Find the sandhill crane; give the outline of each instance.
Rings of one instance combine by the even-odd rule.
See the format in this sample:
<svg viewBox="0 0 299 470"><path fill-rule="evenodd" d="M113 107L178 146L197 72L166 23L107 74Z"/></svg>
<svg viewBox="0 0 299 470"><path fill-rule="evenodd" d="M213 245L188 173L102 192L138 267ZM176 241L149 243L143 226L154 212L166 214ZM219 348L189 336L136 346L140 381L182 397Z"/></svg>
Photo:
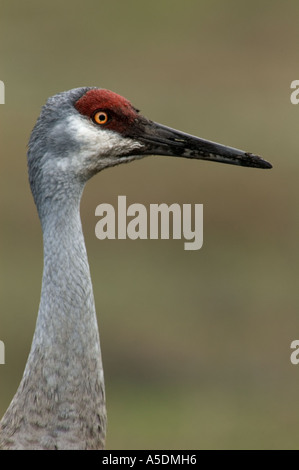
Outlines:
<svg viewBox="0 0 299 470"><path fill-rule="evenodd" d="M255 155L198 138L148 120L124 98L108 90L91 87L83 87L60 93L50 98L44 106L30 137L28 153L28 166L30 186L37 208L43 232L44 262L41 296L35 332L25 371L18 389L0 424L0 449L103 449L105 445L106 419L104 379L99 337L91 279L79 212L80 201L83 189L88 179L105 168L138 159L151 154L184 157L258 168L271 168L271 164Z"/></svg>

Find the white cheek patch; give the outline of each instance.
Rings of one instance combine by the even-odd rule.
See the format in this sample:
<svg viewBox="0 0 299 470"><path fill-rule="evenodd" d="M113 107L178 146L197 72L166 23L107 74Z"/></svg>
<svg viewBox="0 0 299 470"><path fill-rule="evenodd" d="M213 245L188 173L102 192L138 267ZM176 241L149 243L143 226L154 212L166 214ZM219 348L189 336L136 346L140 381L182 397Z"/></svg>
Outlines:
<svg viewBox="0 0 299 470"><path fill-rule="evenodd" d="M77 173L88 173L101 170L106 167L113 166L119 163L143 157L142 156L122 157L123 154L130 155L131 151L143 148L142 144L130 138L124 137L113 131L96 127L88 120L78 115L74 115L67 118L53 129L53 139L57 140L59 135L63 137L61 144L63 148L64 140L66 139L73 144L71 150L67 151L58 159L52 160L52 164L61 172L70 171Z"/></svg>

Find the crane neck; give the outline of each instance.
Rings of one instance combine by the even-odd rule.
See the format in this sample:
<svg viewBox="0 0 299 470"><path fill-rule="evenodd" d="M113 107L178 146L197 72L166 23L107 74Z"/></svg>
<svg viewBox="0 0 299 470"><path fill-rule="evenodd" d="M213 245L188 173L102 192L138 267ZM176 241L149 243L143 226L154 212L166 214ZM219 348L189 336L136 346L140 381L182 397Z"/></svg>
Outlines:
<svg viewBox="0 0 299 470"><path fill-rule="evenodd" d="M21 383L13 401L8 409L3 421L9 426L17 419L17 428L12 431L17 448L58 449L104 449L106 420L104 381L98 328L91 279L79 212L80 200L84 185L73 185L70 192L57 188L51 197L44 199L43 209L39 211L43 231L44 263L41 296L37 321L32 346Z"/></svg>
<svg viewBox="0 0 299 470"><path fill-rule="evenodd" d="M45 217L41 219L43 234L44 262L41 298L34 340L40 336L44 345L48 342L56 348L59 343L63 354L69 353L66 345L70 346L74 342L74 346L79 347L80 344L87 347L84 351L89 351L91 346L99 348L99 339L95 308L91 278L79 211L81 196L83 188L78 188L77 192L73 192L72 197L60 198L50 204ZM53 325L56 329L55 338L47 339L53 332Z"/></svg>

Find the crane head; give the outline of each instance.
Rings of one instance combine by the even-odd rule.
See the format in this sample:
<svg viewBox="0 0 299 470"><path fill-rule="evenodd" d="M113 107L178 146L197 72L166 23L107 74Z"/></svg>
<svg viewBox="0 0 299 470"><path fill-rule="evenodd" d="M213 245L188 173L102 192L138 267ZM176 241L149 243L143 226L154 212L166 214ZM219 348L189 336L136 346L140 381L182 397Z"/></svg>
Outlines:
<svg viewBox="0 0 299 470"><path fill-rule="evenodd" d="M130 161L150 154L191 158L243 166L268 169L272 165L257 155L202 139L154 122L145 117L125 98L109 90L90 87L85 87L66 91L49 98L42 111L30 138L28 155L29 177L33 193L36 180L41 172L49 177L53 176L62 180L68 178L78 177L86 181L94 174L107 167Z"/></svg>
<svg viewBox="0 0 299 470"><path fill-rule="evenodd" d="M110 156L110 165L125 161L129 157L136 156L140 157L151 154L192 158L244 166L262 168L271 168L271 164L256 155L199 138L154 122L142 116L136 108L125 98L109 90L96 88L88 90L75 104L75 108L84 120L85 125L93 126L96 144L98 146L99 158L103 164L104 156Z"/></svg>

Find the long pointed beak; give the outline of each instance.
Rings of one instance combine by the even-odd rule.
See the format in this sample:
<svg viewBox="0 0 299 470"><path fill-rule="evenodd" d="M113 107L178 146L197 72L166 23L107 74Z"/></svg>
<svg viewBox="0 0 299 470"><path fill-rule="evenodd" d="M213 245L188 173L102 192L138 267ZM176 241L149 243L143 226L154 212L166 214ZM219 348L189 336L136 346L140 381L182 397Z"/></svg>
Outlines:
<svg viewBox="0 0 299 470"><path fill-rule="evenodd" d="M142 125L135 130L135 137L140 142L144 144L143 155L157 155L174 156L198 159L243 166L268 169L273 168L271 164L258 156L235 148L226 146L210 141L199 138L143 118Z"/></svg>

